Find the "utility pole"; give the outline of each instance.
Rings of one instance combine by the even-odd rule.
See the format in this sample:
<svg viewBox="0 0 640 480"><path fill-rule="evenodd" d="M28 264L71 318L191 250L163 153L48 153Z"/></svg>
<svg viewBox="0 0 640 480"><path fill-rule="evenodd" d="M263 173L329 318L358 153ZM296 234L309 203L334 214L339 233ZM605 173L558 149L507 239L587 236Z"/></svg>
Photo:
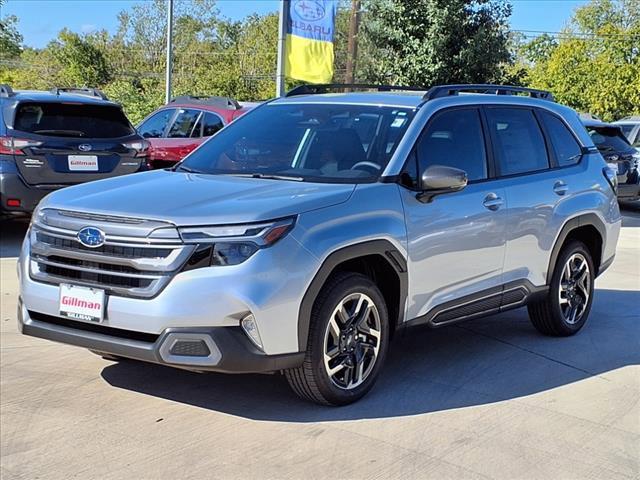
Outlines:
<svg viewBox="0 0 640 480"><path fill-rule="evenodd" d="M278 47L277 63L276 82L276 97L280 97L284 95L285 91L285 74L284 70L285 64L286 35L287 31L288 17L290 0L280 0L279 26Z"/></svg>
<svg viewBox="0 0 640 480"><path fill-rule="evenodd" d="M173 0L168 0L167 25L166 63L165 88L165 103L169 103L171 98L172 84L171 86L172 78L173 56L172 42L173 44Z"/></svg>
<svg viewBox="0 0 640 480"><path fill-rule="evenodd" d="M352 0L352 4L350 17L348 42L346 68L345 83L350 84L354 83L354 73L357 54L357 39L359 27L359 20L360 0Z"/></svg>

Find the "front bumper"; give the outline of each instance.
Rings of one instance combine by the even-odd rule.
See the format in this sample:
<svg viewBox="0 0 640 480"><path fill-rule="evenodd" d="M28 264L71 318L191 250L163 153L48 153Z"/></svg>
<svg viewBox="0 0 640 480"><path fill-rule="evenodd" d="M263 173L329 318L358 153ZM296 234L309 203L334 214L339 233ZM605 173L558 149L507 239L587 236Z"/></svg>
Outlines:
<svg viewBox="0 0 640 480"><path fill-rule="evenodd" d="M158 335L137 333L96 324L71 321L55 316L29 311L20 299L18 307L18 327L23 334L85 348L102 353L153 363L200 371L211 371L229 373L247 373L270 372L297 367L302 363L305 353L298 353L278 355L267 355L259 351L249 340L239 327L179 328L168 328ZM184 348L177 353L174 347L179 342L206 345L205 349L197 354Z"/></svg>
<svg viewBox="0 0 640 480"><path fill-rule="evenodd" d="M184 332L196 330L227 331L236 330L244 335L240 326L241 320L249 314L254 316L265 356L276 356L300 352L298 334L298 313L301 299L317 268L319 261L302 248L292 235L288 235L267 250L260 251L244 263L233 266L199 268L175 274L165 288L153 298L138 298L106 292L104 322L98 326L127 332L134 336L155 335L150 344L170 329L177 328ZM30 255L29 239L25 238L18 264L20 296L28 311L59 319L60 286L35 280L31 276L33 260ZM76 283L69 278L68 283Z"/></svg>

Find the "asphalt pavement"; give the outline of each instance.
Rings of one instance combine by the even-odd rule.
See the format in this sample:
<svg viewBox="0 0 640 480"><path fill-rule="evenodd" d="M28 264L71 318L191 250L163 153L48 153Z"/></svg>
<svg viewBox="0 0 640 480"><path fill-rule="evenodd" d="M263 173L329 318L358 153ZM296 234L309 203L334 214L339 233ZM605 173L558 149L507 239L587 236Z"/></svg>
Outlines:
<svg viewBox="0 0 640 480"><path fill-rule="evenodd" d="M131 361L109 362L82 349L19 335L16 324L17 280L14 264L27 223L13 221L0 224L0 477L4 479L161 479L168 478L235 479L271 478L284 479L366 478L635 479L640 478L640 207L625 208L624 224L614 265L596 282L595 302L588 323L578 335L570 338L550 338L539 335L528 322L526 308L437 330L414 329L395 340L383 374L373 391L359 403L343 408L320 407L298 400L280 375L241 375L199 374Z"/></svg>

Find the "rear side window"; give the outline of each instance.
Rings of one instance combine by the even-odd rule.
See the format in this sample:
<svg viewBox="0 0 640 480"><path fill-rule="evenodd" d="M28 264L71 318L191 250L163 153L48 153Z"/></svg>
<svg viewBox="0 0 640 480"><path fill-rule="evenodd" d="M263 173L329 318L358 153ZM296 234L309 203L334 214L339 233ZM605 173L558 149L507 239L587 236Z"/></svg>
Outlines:
<svg viewBox="0 0 640 480"><path fill-rule="evenodd" d="M164 109L154 114L144 121L137 129L140 134L145 138L160 138L163 136L166 129L175 112L175 109Z"/></svg>
<svg viewBox="0 0 640 480"><path fill-rule="evenodd" d="M214 134L224 126L222 121L220 117L215 114L211 113L204 113L201 119L203 126L202 136L205 137L211 136Z"/></svg>
<svg viewBox="0 0 640 480"><path fill-rule="evenodd" d="M543 121L554 151L559 166L575 165L580 159L582 154L581 148L570 131L560 119L550 113L544 112L540 112Z"/></svg>
<svg viewBox="0 0 640 480"><path fill-rule="evenodd" d="M476 109L455 109L438 114L429 124L419 140L417 146L417 153L419 169L421 174L427 167L434 165L442 165L461 169L466 172L470 181L487 179L487 168L484 139L479 113Z"/></svg>
<svg viewBox="0 0 640 480"><path fill-rule="evenodd" d="M488 122L492 137L500 175L512 175L549 169L549 164L545 141L536 119L532 111L528 109L516 108L487 108L486 113Z"/></svg>
<svg viewBox="0 0 640 480"><path fill-rule="evenodd" d="M130 135L135 132L129 121L119 107L107 105L95 105L60 103L29 103L19 104L14 121L14 129L19 131L50 136L94 138L116 138Z"/></svg>
<svg viewBox="0 0 640 480"><path fill-rule="evenodd" d="M168 138L189 138L193 136L199 137L199 132L196 133L196 124L200 113L198 110L180 109L176 118L167 135Z"/></svg>

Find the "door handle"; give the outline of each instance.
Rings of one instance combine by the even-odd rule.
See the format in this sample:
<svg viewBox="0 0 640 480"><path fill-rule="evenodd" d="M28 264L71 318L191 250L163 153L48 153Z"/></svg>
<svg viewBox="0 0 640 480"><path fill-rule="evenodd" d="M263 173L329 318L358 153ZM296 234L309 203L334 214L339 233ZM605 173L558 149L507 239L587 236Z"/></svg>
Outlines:
<svg viewBox="0 0 640 480"><path fill-rule="evenodd" d="M568 186L565 182L561 181L557 181L554 185L553 190L557 195L561 196L565 195L568 191L569 187Z"/></svg>
<svg viewBox="0 0 640 480"><path fill-rule="evenodd" d="M484 207L490 210L495 211L499 209L504 203L502 198L498 196L494 193L489 193L485 198L483 202Z"/></svg>

